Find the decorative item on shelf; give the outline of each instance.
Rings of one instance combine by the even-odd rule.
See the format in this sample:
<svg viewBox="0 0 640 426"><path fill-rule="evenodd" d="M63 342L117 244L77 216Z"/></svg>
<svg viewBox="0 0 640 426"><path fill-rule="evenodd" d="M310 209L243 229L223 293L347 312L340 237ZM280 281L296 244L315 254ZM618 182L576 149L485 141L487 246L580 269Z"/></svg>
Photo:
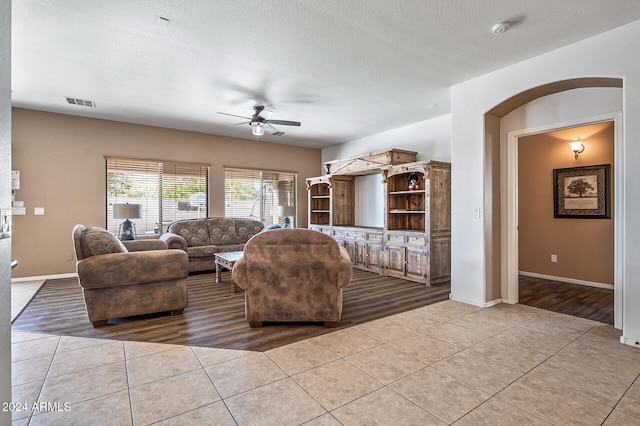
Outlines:
<svg viewBox="0 0 640 426"><path fill-rule="evenodd" d="M410 173L407 179L409 191L410 190L415 190L419 189L418 181L418 177L416 173Z"/></svg>
<svg viewBox="0 0 640 426"><path fill-rule="evenodd" d="M289 206L281 205L279 206L278 207L278 216L283 218L283 221L282 228L290 228L292 227L291 223L290 218L291 217L295 216L296 212L296 206Z"/></svg>
<svg viewBox="0 0 640 426"><path fill-rule="evenodd" d="M121 204L113 204L113 219L125 219L125 221L120 224L119 233L119 238L122 240L135 240L136 233L135 228L135 224L129 219L137 219L142 217L140 204L134 204L125 203Z"/></svg>
<svg viewBox="0 0 640 426"><path fill-rule="evenodd" d="M583 152L584 152L585 148L585 147L579 137L578 136L578 140L574 142L570 142L569 144L571 148L575 155L575 160L578 160L578 155Z"/></svg>

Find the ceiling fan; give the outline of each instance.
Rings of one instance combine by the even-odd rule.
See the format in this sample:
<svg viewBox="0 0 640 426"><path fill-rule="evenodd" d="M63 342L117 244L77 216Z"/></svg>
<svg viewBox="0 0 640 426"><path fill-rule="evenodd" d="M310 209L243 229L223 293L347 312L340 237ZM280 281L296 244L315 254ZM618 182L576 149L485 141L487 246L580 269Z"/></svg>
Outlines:
<svg viewBox="0 0 640 426"><path fill-rule="evenodd" d="M238 123L235 125L250 124L253 135L259 137L264 135L266 128L271 134L278 135L283 135L284 133L277 130L272 124L292 126L300 126L301 122L282 120L274 120L265 118L260 115L266 108L262 105L256 105L253 107L254 111L253 117L247 117L221 112L217 112L220 114L242 118L250 121Z"/></svg>

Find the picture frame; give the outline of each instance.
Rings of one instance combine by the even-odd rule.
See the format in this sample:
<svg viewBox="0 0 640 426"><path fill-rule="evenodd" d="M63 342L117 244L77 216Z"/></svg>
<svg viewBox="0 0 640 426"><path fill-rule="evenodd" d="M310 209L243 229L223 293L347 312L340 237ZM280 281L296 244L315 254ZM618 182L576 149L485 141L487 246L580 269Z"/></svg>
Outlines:
<svg viewBox="0 0 640 426"><path fill-rule="evenodd" d="M610 164L558 169L553 169L554 203L554 218L560 218L611 219L610 204Z"/></svg>

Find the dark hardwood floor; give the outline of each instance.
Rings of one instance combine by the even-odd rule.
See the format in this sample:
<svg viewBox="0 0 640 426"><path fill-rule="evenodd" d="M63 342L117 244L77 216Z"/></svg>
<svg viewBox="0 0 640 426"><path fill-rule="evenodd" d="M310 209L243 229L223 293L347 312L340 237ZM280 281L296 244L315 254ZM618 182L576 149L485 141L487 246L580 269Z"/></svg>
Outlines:
<svg viewBox="0 0 640 426"><path fill-rule="evenodd" d="M342 319L334 329L325 328L322 324L306 323L268 323L261 328L251 329L244 317L244 291L231 291L229 283L229 272L223 272L223 283L215 285L215 274L203 274L193 275L188 278L188 290L189 304L183 315L171 316L166 313L110 320L108 326L94 329L86 317L82 293L76 279L63 279L47 281L38 293L12 325L13 330L29 331L72 336L179 344L234 349L257 350L262 351L413 309L448 299L451 287L448 283L430 287L404 280L355 269L352 282L344 289Z"/></svg>
<svg viewBox="0 0 640 426"><path fill-rule="evenodd" d="M556 312L589 319L613 325L613 290L566 283L519 275L519 303Z"/></svg>

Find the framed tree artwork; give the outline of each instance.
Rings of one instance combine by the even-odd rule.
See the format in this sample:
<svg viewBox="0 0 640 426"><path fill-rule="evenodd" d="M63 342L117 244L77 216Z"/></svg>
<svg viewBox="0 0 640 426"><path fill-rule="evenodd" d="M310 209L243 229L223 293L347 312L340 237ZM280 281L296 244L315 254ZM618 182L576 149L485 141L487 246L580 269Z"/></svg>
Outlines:
<svg viewBox="0 0 640 426"><path fill-rule="evenodd" d="M553 169L554 193L554 218L610 218L610 164L602 165L557 169Z"/></svg>

